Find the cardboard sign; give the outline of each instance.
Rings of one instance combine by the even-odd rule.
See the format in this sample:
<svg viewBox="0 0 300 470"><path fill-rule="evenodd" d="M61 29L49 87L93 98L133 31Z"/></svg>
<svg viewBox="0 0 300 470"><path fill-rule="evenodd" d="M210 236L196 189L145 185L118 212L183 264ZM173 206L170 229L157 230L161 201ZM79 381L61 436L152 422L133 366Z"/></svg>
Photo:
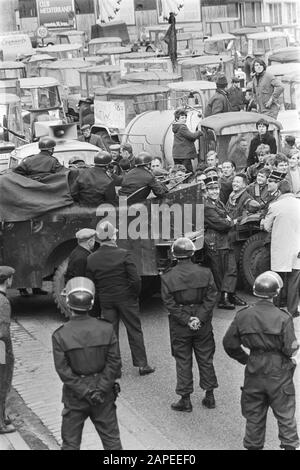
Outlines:
<svg viewBox="0 0 300 470"><path fill-rule="evenodd" d="M125 129L126 125L125 114L125 103L121 101L112 102L106 101L94 101L95 124L102 124L108 127L112 128Z"/></svg>

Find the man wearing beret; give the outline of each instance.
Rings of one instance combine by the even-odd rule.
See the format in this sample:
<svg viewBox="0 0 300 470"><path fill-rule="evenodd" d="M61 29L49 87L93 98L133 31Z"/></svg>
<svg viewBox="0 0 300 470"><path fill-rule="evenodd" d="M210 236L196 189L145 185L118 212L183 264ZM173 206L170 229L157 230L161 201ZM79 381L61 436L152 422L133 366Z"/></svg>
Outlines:
<svg viewBox="0 0 300 470"><path fill-rule="evenodd" d="M225 75L219 75L216 82L217 89L215 94L209 100L205 110L205 117L206 117L220 113L228 112L232 110L231 107L226 89L228 84L227 79Z"/></svg>
<svg viewBox="0 0 300 470"><path fill-rule="evenodd" d="M67 283L71 278L78 277L85 277L86 274L87 258L92 252L95 244L95 235L96 233L94 229L84 228L76 232L75 236L77 240L78 244L76 248L72 251L69 258L68 267L65 276L65 282Z"/></svg>
<svg viewBox="0 0 300 470"><path fill-rule="evenodd" d="M10 302L6 296L7 290L12 285L12 278L15 271L12 267L6 266L0 266L0 434L10 433L16 431L5 411L6 399L11 386L13 373L14 360L11 337L10 334L11 310Z"/></svg>
<svg viewBox="0 0 300 470"><path fill-rule="evenodd" d="M101 136L94 134L91 133L91 126L88 124L84 124L86 125L81 126L80 131L81 129L82 135L77 139L80 141L87 142L98 147L103 150L106 150L106 148Z"/></svg>

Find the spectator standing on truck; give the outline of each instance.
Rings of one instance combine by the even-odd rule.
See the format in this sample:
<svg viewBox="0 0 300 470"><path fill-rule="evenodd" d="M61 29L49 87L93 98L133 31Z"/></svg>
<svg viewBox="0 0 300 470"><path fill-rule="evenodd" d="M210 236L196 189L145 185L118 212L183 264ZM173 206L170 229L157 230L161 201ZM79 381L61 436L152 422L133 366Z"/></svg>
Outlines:
<svg viewBox="0 0 300 470"><path fill-rule="evenodd" d="M36 180L40 181L44 176L61 171L66 168L58 162L56 157L53 155L56 144L55 140L49 137L43 137L39 140L38 145L40 151L38 154L29 156L23 159L17 167L13 169L13 172L17 173L23 176L29 177Z"/></svg>
<svg viewBox="0 0 300 470"><path fill-rule="evenodd" d="M255 153L258 146L262 144L266 144L269 145L271 154L277 154L277 148L276 139L268 131L269 124L266 120L262 118L256 122L256 127L259 133L251 140L247 162L247 168L258 161L257 157Z"/></svg>
<svg viewBox="0 0 300 470"><path fill-rule="evenodd" d="M141 282L137 269L130 252L117 246L116 241L117 230L109 221L105 222L99 222L96 228L96 238L100 243L100 247L92 254L88 256L86 274L95 284L101 307L101 318L102 318L113 324L117 337L119 337L119 323L121 319L126 328L134 367L139 367L139 373L142 377L155 371L148 363L139 313L139 303L138 298L141 286Z"/></svg>
<svg viewBox="0 0 300 470"><path fill-rule="evenodd" d="M13 275L15 271L12 267L6 266L0 266L0 434L10 433L15 431L15 429L6 413L6 399L11 387L13 374L14 362L14 358L12 346L12 342L10 333L11 313L11 309L10 302L7 297L7 289L11 287Z"/></svg>
<svg viewBox="0 0 300 470"><path fill-rule="evenodd" d="M70 280L66 286L66 302L71 313L70 320L55 331L52 336L53 353L55 368L63 383L63 395L62 400L64 405L61 430L62 440L62 450L80 450L83 426L88 416L94 425L101 439L104 450L122 450L116 411L115 401L117 397L115 390L115 381L121 376L121 361L118 344L112 325L102 320L90 317L88 314L93 305L95 290L94 284L88 279L84 277L77 277Z"/></svg>
<svg viewBox="0 0 300 470"><path fill-rule="evenodd" d="M271 408L278 423L279 430L280 448L287 450L295 450L299 445L295 415L295 390L293 382L293 376L295 367L292 358L299 348L295 334L292 317L284 310L273 306L273 298L279 295L282 285L281 279L275 272L267 271L258 276L255 280L253 288L254 295L260 298L256 304L245 307L238 312L226 333L223 339L223 345L226 352L233 359L246 366L244 384L241 397L242 414L246 420L246 429L243 443L245 448L249 450L262 450L265 444L266 424L268 409Z"/></svg>
<svg viewBox="0 0 300 470"><path fill-rule="evenodd" d="M231 86L227 91L228 99L230 103L231 107L231 111L240 111L244 109L244 97L243 92L240 87L240 79L234 76L231 80L232 85Z"/></svg>
<svg viewBox="0 0 300 470"><path fill-rule="evenodd" d="M272 117L276 120L280 108L279 99L282 94L284 89L280 80L270 73L266 71L266 63L260 58L253 59L252 68L252 72L254 75L252 81L253 96L258 108L258 112Z"/></svg>
<svg viewBox="0 0 300 470"><path fill-rule="evenodd" d="M225 75L220 75L217 77L216 84L217 88L215 94L210 98L206 107L204 116L206 117L217 114L232 111L230 102L229 102L227 90L228 83L227 79Z"/></svg>
<svg viewBox="0 0 300 470"><path fill-rule="evenodd" d="M193 171L191 160L196 159L198 157L194 142L202 135L201 129L194 132L191 132L187 126L186 122L187 120L187 112L185 108L180 108L175 111L174 116L175 120L172 125L172 129L174 136L172 155L173 156L174 164L183 164L189 172Z"/></svg>
<svg viewBox="0 0 300 470"><path fill-rule="evenodd" d="M249 195L255 200L260 203L263 207L268 196L268 187L267 180L270 174L269 170L264 168L260 168L257 173L255 181L249 184L246 189Z"/></svg>
<svg viewBox="0 0 300 470"><path fill-rule="evenodd" d="M115 183L107 173L108 167L112 160L110 154L104 151L101 151L94 156L94 167L92 167L81 170L78 176L72 184L70 188L71 194L75 202L82 206L92 207L96 207L103 202L116 200Z"/></svg>
<svg viewBox="0 0 300 470"><path fill-rule="evenodd" d="M82 135L77 139L80 141L89 143L98 147L103 150L107 150L106 149L105 145L100 135L92 134L91 130L91 126L88 124L84 124L80 129L82 133Z"/></svg>
<svg viewBox="0 0 300 470"><path fill-rule="evenodd" d="M181 397L179 401L171 404L172 411L191 412L193 407L189 396L194 392L193 381L193 353L195 354L200 376L200 386L205 392L205 396L202 401L202 405L210 409L215 408L214 390L218 385L213 363L213 358L215 350L215 345L212 326L212 316L217 297L217 292L212 273L209 269L193 263L191 259L195 251L195 244L188 238L179 238L173 243L172 254L178 260L176 266L166 271L161 278L161 293L162 299L169 313L169 323L172 354L176 362L176 373L177 377L176 394Z"/></svg>

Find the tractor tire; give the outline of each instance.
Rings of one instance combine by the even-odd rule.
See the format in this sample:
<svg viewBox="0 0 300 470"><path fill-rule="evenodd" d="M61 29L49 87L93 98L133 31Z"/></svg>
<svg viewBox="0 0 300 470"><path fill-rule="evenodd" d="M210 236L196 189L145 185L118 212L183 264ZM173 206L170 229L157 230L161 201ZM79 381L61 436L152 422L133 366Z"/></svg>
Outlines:
<svg viewBox="0 0 300 470"><path fill-rule="evenodd" d="M53 293L54 301L57 306L58 310L61 312L64 317L69 318L70 316L70 312L67 307L65 299L60 295L65 286L64 276L66 272L68 264L68 258L61 262L61 264L57 268L53 277Z"/></svg>
<svg viewBox="0 0 300 470"><path fill-rule="evenodd" d="M105 130L101 130L101 131L96 132L96 135L98 135L101 137L107 151L109 152L109 146L117 143L109 136L109 135Z"/></svg>
<svg viewBox="0 0 300 470"><path fill-rule="evenodd" d="M258 232L250 237L244 244L242 248L240 253L239 266L239 271L242 277L243 282L244 286L247 290L252 291L254 281L258 275L265 271L270 269L270 257L269 246L265 244L266 238L268 234L264 232Z"/></svg>

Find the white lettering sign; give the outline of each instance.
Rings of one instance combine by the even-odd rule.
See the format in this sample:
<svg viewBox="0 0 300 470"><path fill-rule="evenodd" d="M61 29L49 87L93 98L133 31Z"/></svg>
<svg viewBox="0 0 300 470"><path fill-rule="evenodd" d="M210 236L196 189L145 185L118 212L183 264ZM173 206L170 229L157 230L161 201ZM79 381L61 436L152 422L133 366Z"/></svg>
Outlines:
<svg viewBox="0 0 300 470"><path fill-rule="evenodd" d="M96 100L94 103L95 120L95 124L102 124L112 128L125 129L126 125L125 114L125 103L120 101L115 102L101 101Z"/></svg>

